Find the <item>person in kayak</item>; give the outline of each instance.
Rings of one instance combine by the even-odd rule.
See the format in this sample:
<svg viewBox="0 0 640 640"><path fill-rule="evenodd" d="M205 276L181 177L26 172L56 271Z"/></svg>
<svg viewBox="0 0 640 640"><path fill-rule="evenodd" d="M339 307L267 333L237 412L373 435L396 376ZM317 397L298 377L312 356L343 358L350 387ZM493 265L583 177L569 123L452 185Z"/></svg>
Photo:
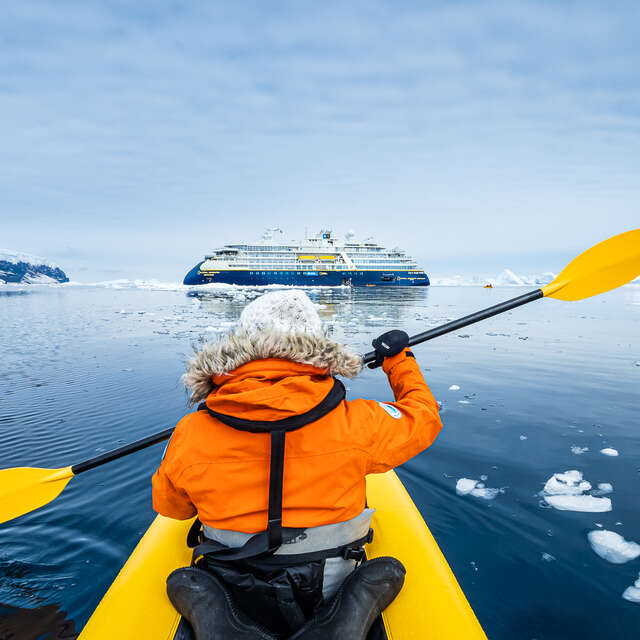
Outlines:
<svg viewBox="0 0 640 640"><path fill-rule="evenodd" d="M167 592L176 609L192 624L197 640L271 638L317 639L321 638L364 639L378 614L395 598L404 581L404 567L392 557L364 561L363 545L371 538L370 524L374 510L366 506L366 474L384 472L402 464L432 444L442 427L438 407L408 346L407 333L391 330L373 341L377 359L370 368L382 366L394 393L395 403L361 399L346 401L344 385L334 376L353 378L362 370L361 357L328 337L313 303L300 291L266 293L245 307L236 326L216 342L204 344L189 363L183 379L199 409L179 421L153 480L153 509L165 516L181 520L198 516L189 536L196 566L175 570L167 580Z"/></svg>

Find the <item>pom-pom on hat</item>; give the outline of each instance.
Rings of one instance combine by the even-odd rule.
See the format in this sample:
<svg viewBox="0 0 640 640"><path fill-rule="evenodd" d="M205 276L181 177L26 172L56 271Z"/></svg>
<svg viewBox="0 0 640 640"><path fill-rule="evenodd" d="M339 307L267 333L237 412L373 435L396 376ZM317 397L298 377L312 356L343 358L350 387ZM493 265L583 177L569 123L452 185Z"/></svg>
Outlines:
<svg viewBox="0 0 640 640"><path fill-rule="evenodd" d="M269 329L284 333L304 333L312 335L323 335L322 323L315 306L306 294L298 290L270 292L257 298L247 305L242 312L238 322L238 327L251 335L259 333Z"/></svg>

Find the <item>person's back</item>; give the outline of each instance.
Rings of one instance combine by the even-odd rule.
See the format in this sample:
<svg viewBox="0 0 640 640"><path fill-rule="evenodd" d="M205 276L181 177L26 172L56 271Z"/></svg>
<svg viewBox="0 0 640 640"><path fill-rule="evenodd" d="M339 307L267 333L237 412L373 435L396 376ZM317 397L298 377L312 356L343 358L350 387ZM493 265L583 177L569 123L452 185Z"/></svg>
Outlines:
<svg viewBox="0 0 640 640"><path fill-rule="evenodd" d="M441 428L437 404L425 383L412 353L402 346L378 346L383 353L400 351L382 362L395 394L396 403L344 399L344 386L334 376L354 377L361 369L360 357L325 336L312 303L299 291L264 295L244 309L238 327L214 344L205 345L190 362L185 380L195 402L206 401L179 422L153 483L154 509L167 516L184 520L197 514L203 525L199 550L206 554L198 564L217 576L251 617L286 638L332 598L347 575L351 573L362 558L361 548L367 537L372 511L366 508L366 474L386 471L408 460L431 444ZM282 496L277 495L277 475L281 476ZM274 455L274 446L284 452L283 461Z"/></svg>

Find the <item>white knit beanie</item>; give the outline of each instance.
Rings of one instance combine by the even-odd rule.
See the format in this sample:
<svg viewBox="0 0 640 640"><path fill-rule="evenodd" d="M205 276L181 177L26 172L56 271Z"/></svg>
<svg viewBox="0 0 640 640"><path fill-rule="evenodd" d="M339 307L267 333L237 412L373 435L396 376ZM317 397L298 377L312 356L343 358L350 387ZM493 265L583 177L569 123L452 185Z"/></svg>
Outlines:
<svg viewBox="0 0 640 640"><path fill-rule="evenodd" d="M314 335L323 335L322 323L315 306L305 293L298 290L271 292L258 297L245 307L241 314L238 323L239 328L250 334L255 334L270 328L283 333L304 333Z"/></svg>

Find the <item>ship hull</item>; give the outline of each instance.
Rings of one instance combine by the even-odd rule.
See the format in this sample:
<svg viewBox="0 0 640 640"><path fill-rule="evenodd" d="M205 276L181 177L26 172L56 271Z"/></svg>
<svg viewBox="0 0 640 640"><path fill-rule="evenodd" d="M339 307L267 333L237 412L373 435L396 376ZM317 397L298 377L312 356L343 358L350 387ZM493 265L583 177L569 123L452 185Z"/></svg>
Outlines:
<svg viewBox="0 0 640 640"><path fill-rule="evenodd" d="M303 286L341 286L345 285L358 286L426 286L430 284L427 276L424 272L412 271L378 271L374 270L364 271L298 271L294 272L266 270L262 271L240 270L201 271L199 262L184 278L184 285L200 285L214 283L255 286L278 285Z"/></svg>

